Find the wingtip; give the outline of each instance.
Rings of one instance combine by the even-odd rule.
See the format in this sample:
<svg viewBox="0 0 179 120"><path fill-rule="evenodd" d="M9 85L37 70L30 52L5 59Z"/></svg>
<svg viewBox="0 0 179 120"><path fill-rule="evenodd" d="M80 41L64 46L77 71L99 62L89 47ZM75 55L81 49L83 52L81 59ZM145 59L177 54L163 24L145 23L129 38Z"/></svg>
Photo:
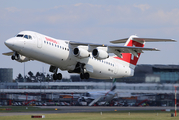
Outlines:
<svg viewBox="0 0 179 120"><path fill-rule="evenodd" d="M174 39L167 39L163 42L178 42Z"/></svg>

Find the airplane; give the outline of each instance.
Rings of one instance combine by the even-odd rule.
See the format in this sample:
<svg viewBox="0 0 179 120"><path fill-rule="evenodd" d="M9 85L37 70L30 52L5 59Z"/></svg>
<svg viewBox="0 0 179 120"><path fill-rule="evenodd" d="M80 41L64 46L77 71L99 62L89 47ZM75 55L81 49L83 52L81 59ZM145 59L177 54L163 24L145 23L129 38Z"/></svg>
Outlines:
<svg viewBox="0 0 179 120"><path fill-rule="evenodd" d="M112 45L89 43L78 42L65 40L56 39L36 32L30 31L22 31L15 36L5 41L4 43L8 48L12 50L11 52L3 53L3 55L11 56L11 59L20 62L26 62L32 60L36 60L50 65L49 71L53 73L53 79L55 80L59 79L60 81L62 78L62 74L58 72L58 68L63 71L67 71L70 73L76 73L80 74L80 78L83 79L95 78L96 79L111 79L116 78L129 77L134 75L134 70L140 56L143 51L160 51L156 48L144 48L145 42L166 42L168 41L173 42L176 40L170 39L164 39L144 38L140 38L136 35L132 35L128 38L111 41ZM122 46L113 45L119 43L126 43ZM113 56L109 56L109 53L113 53Z"/></svg>
<svg viewBox="0 0 179 120"><path fill-rule="evenodd" d="M111 89L108 91L96 91L84 93L83 94L78 100L80 102L85 102L89 103L89 106L91 106L95 104L96 103L101 102L105 102L105 103L110 101L115 97L116 93L115 94L116 84L116 79L114 78L113 80Z"/></svg>

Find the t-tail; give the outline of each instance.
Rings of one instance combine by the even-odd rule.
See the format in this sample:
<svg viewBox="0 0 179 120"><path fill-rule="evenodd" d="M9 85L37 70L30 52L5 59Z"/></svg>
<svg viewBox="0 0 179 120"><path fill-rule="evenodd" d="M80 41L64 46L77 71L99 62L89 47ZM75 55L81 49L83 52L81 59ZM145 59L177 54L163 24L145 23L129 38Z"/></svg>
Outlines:
<svg viewBox="0 0 179 120"><path fill-rule="evenodd" d="M143 53L143 51L159 51L158 49L154 48L144 48L145 42L175 42L175 40L171 39L163 39L147 38L139 38L139 37L135 35L132 35L128 38L121 39L119 40L112 41L110 42L114 44L119 43L125 43L124 48L125 46L125 50L122 50L121 55L121 56L114 57L116 58L126 62L129 63L129 67L131 65L135 66L131 68L135 68L136 65L140 57L141 53Z"/></svg>
<svg viewBox="0 0 179 120"><path fill-rule="evenodd" d="M122 57L120 58L121 57L117 57L115 58L120 59L126 62L135 66L136 66L137 63L141 54L142 53L138 53L136 52L131 50L131 52L129 49L129 53L122 53ZM124 46L133 47L144 47L145 43L145 41L138 41L133 38L137 38L137 36L133 35L129 37Z"/></svg>

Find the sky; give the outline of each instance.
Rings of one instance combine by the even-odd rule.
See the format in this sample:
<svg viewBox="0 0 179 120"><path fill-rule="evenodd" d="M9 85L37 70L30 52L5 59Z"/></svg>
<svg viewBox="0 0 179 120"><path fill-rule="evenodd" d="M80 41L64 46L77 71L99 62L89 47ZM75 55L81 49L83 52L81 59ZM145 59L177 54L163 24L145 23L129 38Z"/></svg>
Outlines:
<svg viewBox="0 0 179 120"><path fill-rule="evenodd" d="M179 40L179 0L128 0L124 1L120 0L37 0L0 0L0 52L3 53L11 51L4 45L4 41L14 36L21 31L28 30L34 31L43 34L59 39L71 40L81 42L110 44L109 41L114 40L125 38L131 35L136 35L140 37L157 38L168 38L172 39ZM146 52L142 54L139 60L138 64L179 64L179 57L178 53L179 49L179 42L163 42L161 43L146 43L145 47L157 48L162 51L156 52ZM20 63L16 61L12 61L10 57L0 54L0 68L13 68L13 78L15 79L20 72L24 76L24 63ZM35 75L36 71L48 73L49 65L36 61L30 61L25 63L25 75L31 70ZM68 78L70 74L64 71L61 71L64 77Z"/></svg>

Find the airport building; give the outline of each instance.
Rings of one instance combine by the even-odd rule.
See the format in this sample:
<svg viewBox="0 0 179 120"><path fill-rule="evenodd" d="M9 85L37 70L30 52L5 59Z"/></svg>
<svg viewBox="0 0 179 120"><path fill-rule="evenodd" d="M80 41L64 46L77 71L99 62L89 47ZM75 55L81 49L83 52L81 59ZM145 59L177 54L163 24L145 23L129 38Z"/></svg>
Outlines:
<svg viewBox="0 0 179 120"><path fill-rule="evenodd" d="M134 76L130 77L117 79L119 81L117 82L134 83L179 83L179 65L144 65L140 64L142 65L137 65L135 69Z"/></svg>
<svg viewBox="0 0 179 120"><path fill-rule="evenodd" d="M18 102L23 103L25 102L26 104L33 101L46 103L49 105L54 105L57 103L63 102L72 103L70 104L78 102L78 98L83 94L89 92L101 91L105 91L107 92L111 89L112 83L110 82L50 82L28 83L24 83L18 82L20 83L1 83L0 86L0 101L2 105L10 105L13 103ZM137 103L138 104L144 101L148 101L151 106L173 106L174 104L174 96L175 90L174 86L179 86L179 84L165 83L162 84L158 83L140 83L136 84L132 83L116 83L116 91L115 89L116 96L113 100L125 103L124 102L135 104ZM179 90L179 87L176 89Z"/></svg>
<svg viewBox="0 0 179 120"><path fill-rule="evenodd" d="M13 69L11 68L0 68L0 82L12 82L13 78Z"/></svg>
<svg viewBox="0 0 179 120"><path fill-rule="evenodd" d="M42 82L43 80L35 82L16 82L12 83L12 69L6 69L2 68L0 71L0 75L3 79L0 78L1 82L0 83L0 105L7 105L16 104L16 102L25 103L27 104L33 101L39 102L41 101L50 105L54 105L54 103L65 102L72 103L77 102L79 97L84 93L98 91L110 91L112 84L112 80L97 80L93 79L85 80L81 80L79 76L71 76L69 82L58 81L50 82ZM137 103L138 105L145 101L148 101L148 104L156 106L156 105L161 106L174 106L174 94L175 90L174 86L179 86L179 65L137 65L135 71L134 76L130 77L117 79L116 88L115 93L116 91L116 96L114 100L117 101L121 101L131 103ZM178 99L179 98L179 94L177 94ZM5 82L9 80L11 82ZM179 90L179 87L176 89Z"/></svg>
<svg viewBox="0 0 179 120"><path fill-rule="evenodd" d="M0 83L0 92L11 93L41 93L39 92L48 93L83 93L91 91L108 91L111 89L112 85L112 83L110 82L47 82L29 83L25 82L27 83L17 82L19 83ZM162 84L158 83L116 83L116 92L122 93L126 93L137 94L137 93L144 94L174 94L175 89L174 86L179 86L179 84L165 83ZM179 87L176 89L179 90Z"/></svg>

